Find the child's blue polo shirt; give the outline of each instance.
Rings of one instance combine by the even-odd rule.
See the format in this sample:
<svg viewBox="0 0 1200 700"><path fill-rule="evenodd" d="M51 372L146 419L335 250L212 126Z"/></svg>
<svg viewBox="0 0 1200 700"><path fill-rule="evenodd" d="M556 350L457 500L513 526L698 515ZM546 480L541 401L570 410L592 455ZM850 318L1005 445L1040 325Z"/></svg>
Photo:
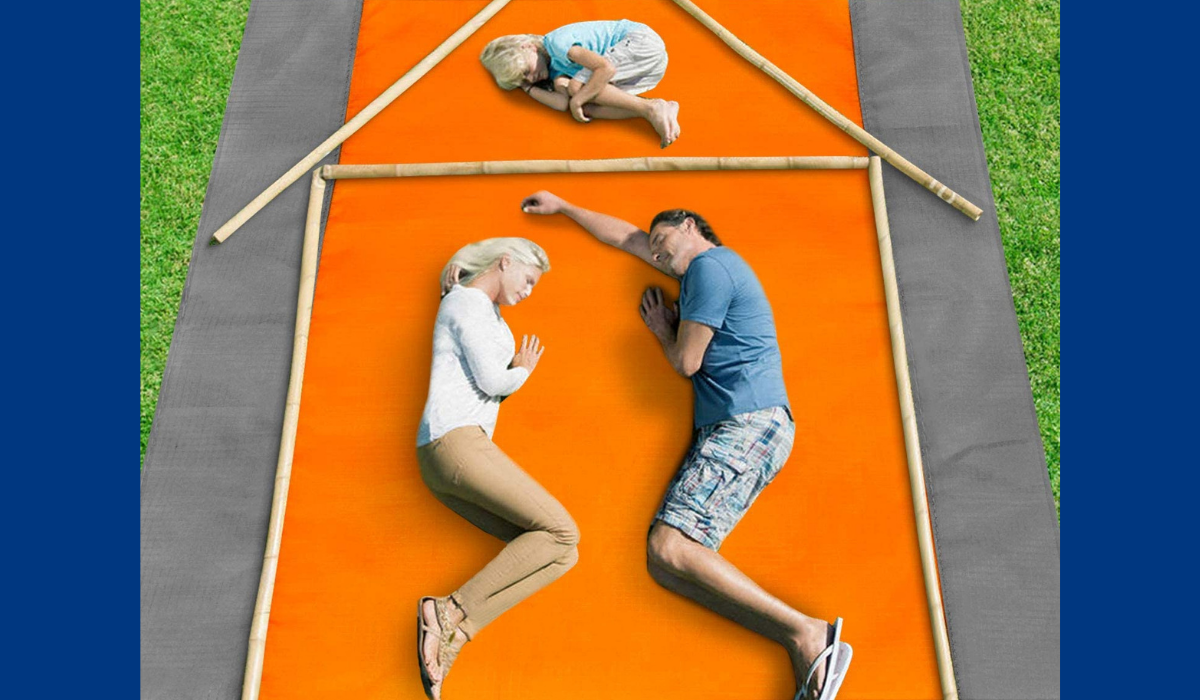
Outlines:
<svg viewBox="0 0 1200 700"><path fill-rule="evenodd" d="M550 75L552 79L560 75L572 77L583 67L567 58L567 52L574 46L581 46L603 56L610 49L625 38L629 32L650 30L648 26L640 23L624 19L615 21L589 21L570 24L559 28L543 36L543 45L550 58Z"/></svg>

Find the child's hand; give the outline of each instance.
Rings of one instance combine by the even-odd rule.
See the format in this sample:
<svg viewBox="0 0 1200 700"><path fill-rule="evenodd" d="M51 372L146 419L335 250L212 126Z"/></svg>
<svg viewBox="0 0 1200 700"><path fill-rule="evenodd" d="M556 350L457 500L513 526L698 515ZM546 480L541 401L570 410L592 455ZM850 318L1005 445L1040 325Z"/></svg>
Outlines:
<svg viewBox="0 0 1200 700"><path fill-rule="evenodd" d="M565 209L567 203L563 199L545 190L533 193L522 200L521 205L522 211L526 213L548 215L560 213Z"/></svg>
<svg viewBox="0 0 1200 700"><path fill-rule="evenodd" d="M583 110L584 103L580 102L574 97L571 97L569 104L569 110L576 121L583 123L590 122L590 118L586 116Z"/></svg>

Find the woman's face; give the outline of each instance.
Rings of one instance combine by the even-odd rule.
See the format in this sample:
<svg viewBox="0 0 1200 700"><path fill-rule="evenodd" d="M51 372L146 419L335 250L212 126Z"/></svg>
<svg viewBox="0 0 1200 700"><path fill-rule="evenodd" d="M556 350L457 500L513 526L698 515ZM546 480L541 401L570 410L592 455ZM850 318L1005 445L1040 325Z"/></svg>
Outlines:
<svg viewBox="0 0 1200 700"><path fill-rule="evenodd" d="M501 305L514 305L527 298L532 292L534 287L540 279L542 272L538 267L506 258L505 263L501 265L499 291L497 302Z"/></svg>

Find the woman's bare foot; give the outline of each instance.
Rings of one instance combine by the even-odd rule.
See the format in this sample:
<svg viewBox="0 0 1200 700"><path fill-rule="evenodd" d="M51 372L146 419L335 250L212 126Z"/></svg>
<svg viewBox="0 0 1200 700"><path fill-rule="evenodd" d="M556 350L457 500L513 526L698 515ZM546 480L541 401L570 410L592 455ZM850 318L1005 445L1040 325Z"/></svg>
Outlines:
<svg viewBox="0 0 1200 700"><path fill-rule="evenodd" d="M670 145L678 136L680 131L678 121L679 103L672 101L667 101L656 98L651 101L649 114L647 118L660 137L660 147L664 148Z"/></svg>
<svg viewBox="0 0 1200 700"><path fill-rule="evenodd" d="M794 637L788 649L798 690L803 687L813 660L833 642L834 626L820 620L810 619L811 624ZM824 686L826 664L822 663L815 669L805 697L809 700L815 700Z"/></svg>

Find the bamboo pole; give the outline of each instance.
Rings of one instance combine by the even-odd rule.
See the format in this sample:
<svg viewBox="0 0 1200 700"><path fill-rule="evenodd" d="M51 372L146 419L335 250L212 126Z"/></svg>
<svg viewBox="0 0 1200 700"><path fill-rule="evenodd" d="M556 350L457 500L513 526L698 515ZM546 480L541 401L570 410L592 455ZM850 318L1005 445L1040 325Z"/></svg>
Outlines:
<svg viewBox="0 0 1200 700"><path fill-rule="evenodd" d="M565 173L745 170L822 169L866 169L868 161L866 157L842 156L784 156L780 157L660 157L576 160L528 160L394 164L350 164L326 165L321 168L322 177L330 179L520 174L547 173Z"/></svg>
<svg viewBox="0 0 1200 700"><path fill-rule="evenodd" d="M884 193L881 162L879 156L871 156L868 172L877 230L892 348L910 480L927 601L934 638L935 652L944 700L957 700L958 694L954 675L930 521L929 507L905 342L896 274Z"/></svg>
<svg viewBox="0 0 1200 700"><path fill-rule="evenodd" d="M511 0L492 0L488 5L385 91L256 197L216 231L213 235L213 240L220 243L225 240L250 218L329 154L420 79L504 7Z"/></svg>
<svg viewBox="0 0 1200 700"><path fill-rule="evenodd" d="M303 377L316 282L322 211L326 184L318 170L313 172L304 235L292 360L278 460L266 548L252 623L242 694L242 700L257 700L259 693L273 591L282 537L298 423Z"/></svg>
<svg viewBox="0 0 1200 700"><path fill-rule="evenodd" d="M741 56L777 81L807 105L893 166L975 221L983 214L981 209L958 194L909 161L830 106L801 84L769 61L718 23L690 0L672 0L704 25Z"/></svg>

